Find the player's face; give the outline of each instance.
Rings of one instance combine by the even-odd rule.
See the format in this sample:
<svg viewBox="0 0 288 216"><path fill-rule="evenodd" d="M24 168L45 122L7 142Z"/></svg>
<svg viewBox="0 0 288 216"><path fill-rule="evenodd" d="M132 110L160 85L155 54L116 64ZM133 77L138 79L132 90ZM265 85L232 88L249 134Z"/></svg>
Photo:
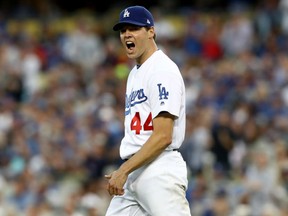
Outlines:
<svg viewBox="0 0 288 216"><path fill-rule="evenodd" d="M154 33L154 29L146 29L145 27L141 27L132 25L128 25L123 27L120 31L120 38L123 45L126 51L127 56L132 59L135 59L138 64L142 64L150 55L150 52L151 42L153 38Z"/></svg>

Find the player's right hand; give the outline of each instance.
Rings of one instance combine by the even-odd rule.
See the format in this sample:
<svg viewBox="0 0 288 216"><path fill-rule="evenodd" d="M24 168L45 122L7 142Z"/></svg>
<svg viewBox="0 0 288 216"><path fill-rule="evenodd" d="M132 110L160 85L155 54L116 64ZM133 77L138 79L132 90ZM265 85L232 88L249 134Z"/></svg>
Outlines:
<svg viewBox="0 0 288 216"><path fill-rule="evenodd" d="M123 188L125 183L127 179L127 176L119 171L120 170L117 170L110 174L106 175L105 176L106 179L108 179L108 183L106 188L110 195L122 195L124 194L124 190Z"/></svg>

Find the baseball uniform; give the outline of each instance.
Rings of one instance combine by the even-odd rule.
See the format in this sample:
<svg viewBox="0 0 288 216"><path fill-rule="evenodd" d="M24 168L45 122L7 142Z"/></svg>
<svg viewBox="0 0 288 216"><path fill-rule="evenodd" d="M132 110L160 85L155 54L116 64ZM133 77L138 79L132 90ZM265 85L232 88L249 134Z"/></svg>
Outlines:
<svg viewBox="0 0 288 216"><path fill-rule="evenodd" d="M152 120L161 112L168 112L176 117L174 121L173 134L172 142L163 153L151 163L140 168L129 174L128 178L124 186L125 192L123 196L113 196L107 212L107 216L138 216L142 215L161 216L189 216L190 212L189 205L185 197L187 185L187 171L186 164L178 150L183 141L185 133L185 88L183 80L177 65L162 51L158 50L151 55L140 67L135 66L131 71L127 80L126 93L125 120L125 134L120 146L120 157L125 160L128 159L141 148L153 132L153 127Z"/></svg>

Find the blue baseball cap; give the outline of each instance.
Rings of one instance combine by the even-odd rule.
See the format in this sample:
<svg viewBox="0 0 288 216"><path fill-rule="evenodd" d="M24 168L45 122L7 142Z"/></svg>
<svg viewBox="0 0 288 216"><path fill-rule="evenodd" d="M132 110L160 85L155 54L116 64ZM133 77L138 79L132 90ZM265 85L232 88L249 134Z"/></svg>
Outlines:
<svg viewBox="0 0 288 216"><path fill-rule="evenodd" d="M141 6L130 6L122 11L120 14L118 23L114 25L113 30L116 31L120 30L124 25L129 24L135 25L137 26L146 27L144 26L150 27L154 26L154 20L152 15L145 7Z"/></svg>

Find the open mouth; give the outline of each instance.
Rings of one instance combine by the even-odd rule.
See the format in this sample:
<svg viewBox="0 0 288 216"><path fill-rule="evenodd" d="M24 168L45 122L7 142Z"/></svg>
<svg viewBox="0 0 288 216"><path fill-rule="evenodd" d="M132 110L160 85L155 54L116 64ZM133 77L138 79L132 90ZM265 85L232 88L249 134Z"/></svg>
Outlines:
<svg viewBox="0 0 288 216"><path fill-rule="evenodd" d="M134 48L135 46L135 44L134 43L129 41L130 42L126 42L126 45L128 49Z"/></svg>

